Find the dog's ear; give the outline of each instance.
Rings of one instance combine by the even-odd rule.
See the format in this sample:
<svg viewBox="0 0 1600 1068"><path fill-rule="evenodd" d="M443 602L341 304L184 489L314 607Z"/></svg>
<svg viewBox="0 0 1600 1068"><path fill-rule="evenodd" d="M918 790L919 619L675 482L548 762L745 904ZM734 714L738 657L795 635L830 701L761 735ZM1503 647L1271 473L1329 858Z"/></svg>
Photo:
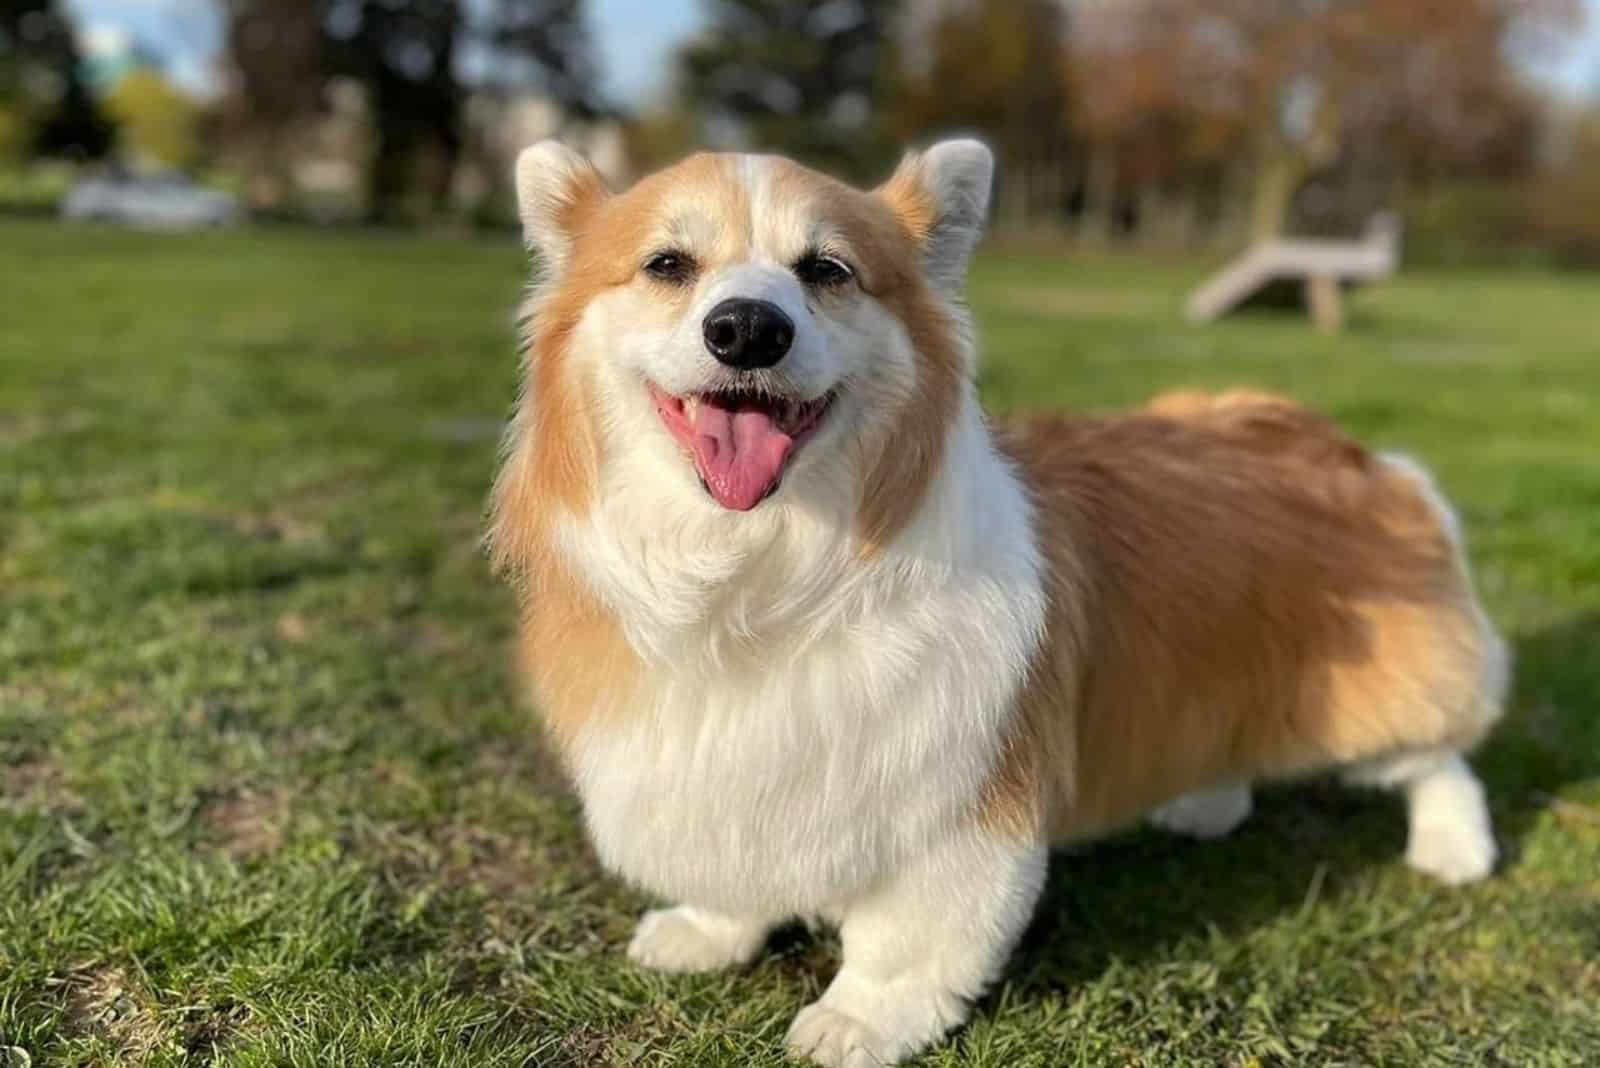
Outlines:
<svg viewBox="0 0 1600 1068"><path fill-rule="evenodd" d="M890 179L877 191L887 200L908 231L921 244L925 270L934 283L950 295L959 294L965 282L969 261L986 221L994 169L994 157L988 146L972 138L942 141L923 152L908 154Z"/></svg>
<svg viewBox="0 0 1600 1068"><path fill-rule="evenodd" d="M555 140L545 140L525 149L518 157L515 167L516 190L526 243L539 257L544 271L553 275L565 268L575 234L593 212L610 195L603 180L592 165L573 149Z"/></svg>

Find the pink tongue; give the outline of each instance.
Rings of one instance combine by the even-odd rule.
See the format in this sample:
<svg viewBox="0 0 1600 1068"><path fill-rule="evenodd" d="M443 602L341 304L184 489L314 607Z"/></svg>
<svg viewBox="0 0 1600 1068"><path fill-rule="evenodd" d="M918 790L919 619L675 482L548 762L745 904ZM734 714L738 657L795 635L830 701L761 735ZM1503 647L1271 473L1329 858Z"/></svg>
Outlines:
<svg viewBox="0 0 1600 1068"><path fill-rule="evenodd" d="M758 409L728 410L705 398L699 404L693 418L693 455L698 470L714 498L726 508L743 511L754 508L777 484L787 457L793 446L793 439L776 426L769 414Z"/></svg>

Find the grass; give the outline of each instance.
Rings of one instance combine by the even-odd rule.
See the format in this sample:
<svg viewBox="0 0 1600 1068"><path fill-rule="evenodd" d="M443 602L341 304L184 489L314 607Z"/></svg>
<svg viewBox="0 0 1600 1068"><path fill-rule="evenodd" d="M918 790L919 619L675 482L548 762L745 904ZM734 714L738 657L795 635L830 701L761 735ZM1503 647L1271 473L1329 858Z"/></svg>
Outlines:
<svg viewBox="0 0 1600 1068"><path fill-rule="evenodd" d="M631 970L620 953L643 899L600 872L506 668L512 606L486 573L477 542L498 427L513 391L511 313L523 266L511 244L285 232L169 237L0 223L0 1065L777 1065L787 1020L828 981L837 945L790 934L746 974L671 980ZM1327 409L1369 440L1424 456L1463 508L1487 604L1515 641L1520 662L1513 712L1480 757L1508 862L1487 884L1448 893L1403 868L1401 812L1393 799L1317 786L1266 793L1252 822L1224 844L1199 845L1138 831L1056 861L1037 921L1006 977L955 1041L918 1063L942 1066L1404 1064L1580 1065L1600 1057L1600 280L1550 274L1415 274L1359 296L1347 334L1318 338L1292 319L1248 318L1192 330L1175 314L1193 267L990 253L973 285L986 339L985 394L998 410L1122 406L1170 385L1248 383L1288 390Z"/></svg>

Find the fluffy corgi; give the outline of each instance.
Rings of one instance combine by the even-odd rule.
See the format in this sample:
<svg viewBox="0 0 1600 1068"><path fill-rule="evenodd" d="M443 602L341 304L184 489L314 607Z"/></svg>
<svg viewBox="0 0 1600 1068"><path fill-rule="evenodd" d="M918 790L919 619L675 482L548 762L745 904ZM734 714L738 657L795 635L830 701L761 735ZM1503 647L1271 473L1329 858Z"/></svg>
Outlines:
<svg viewBox="0 0 1600 1068"><path fill-rule="evenodd" d="M539 269L527 309L525 383L495 486L490 537L495 560L521 591L520 663L551 738L579 791L596 852L609 868L670 904L643 917L627 953L645 968L697 972L751 961L775 926L802 915L839 926L844 962L826 992L792 1021L788 1047L825 1065L895 1064L960 1025L1023 931L1043 885L1048 848L1150 819L1177 832L1222 835L1249 813L1251 783L1336 769L1351 781L1402 790L1409 809L1409 863L1452 884L1484 877L1496 856L1483 790L1463 758L1500 715L1508 653L1475 601L1456 520L1425 471L1406 458L1373 456L1320 416L1267 394L1170 395L1133 414L996 427L980 411L963 280L986 213L993 163L983 144L962 139L910 155L881 188L863 192L776 156L701 154L613 193L584 160L555 142L528 148L516 167L521 216Z"/></svg>

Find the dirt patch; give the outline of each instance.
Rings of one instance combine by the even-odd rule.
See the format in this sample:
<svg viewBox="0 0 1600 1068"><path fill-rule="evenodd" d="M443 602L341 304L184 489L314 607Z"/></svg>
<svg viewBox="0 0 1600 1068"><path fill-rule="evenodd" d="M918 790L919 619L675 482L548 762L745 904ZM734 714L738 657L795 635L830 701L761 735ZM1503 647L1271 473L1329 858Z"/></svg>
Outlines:
<svg viewBox="0 0 1600 1068"><path fill-rule="evenodd" d="M275 510L267 512L227 516L229 526L238 533L250 538L272 542L281 542L288 545L301 545L324 542L327 536L324 527L320 524L306 520L284 510Z"/></svg>
<svg viewBox="0 0 1600 1068"><path fill-rule="evenodd" d="M250 1014L246 1006L230 1002L212 1006L198 1006L195 1011L197 1018L187 1024L183 1045L186 1056L214 1064L233 1039L249 1024Z"/></svg>
<svg viewBox="0 0 1600 1068"><path fill-rule="evenodd" d="M294 644L305 643L312 635L312 626L302 614L289 612L278 616L274 624L274 632L281 640Z"/></svg>
<svg viewBox="0 0 1600 1068"><path fill-rule="evenodd" d="M442 871L445 880L452 884L473 887L490 896L506 894L537 884L543 872L534 851L522 838L477 825L457 825L447 828L443 836L447 860Z"/></svg>
<svg viewBox="0 0 1600 1068"><path fill-rule="evenodd" d="M84 807L82 798L68 787L65 774L59 766L47 760L29 758L6 764L0 764L0 801L6 804L55 810L77 811Z"/></svg>
<svg viewBox="0 0 1600 1068"><path fill-rule="evenodd" d="M19 447L40 438L77 433L91 428L96 422L95 416L87 410L72 409L60 412L25 415L0 414L0 447Z"/></svg>
<svg viewBox="0 0 1600 1068"><path fill-rule="evenodd" d="M246 861L274 851L282 844L289 816L287 795L279 790L256 791L247 789L212 801L203 809L202 821L215 835L221 848L235 860Z"/></svg>
<svg viewBox="0 0 1600 1068"><path fill-rule="evenodd" d="M146 1064L154 1051L169 1041L157 1013L141 1004L132 983L120 967L106 964L78 972L65 979L63 1030L69 1035L93 1037L117 1050L116 1063L134 1065Z"/></svg>
<svg viewBox="0 0 1600 1068"><path fill-rule="evenodd" d="M552 1067L573 1068L586 1068L606 1061L613 1048L616 1035L600 1028L581 1027L570 1031L562 1037L553 1052Z"/></svg>
<svg viewBox="0 0 1600 1068"><path fill-rule="evenodd" d="M64 777L59 767L43 760L24 760L16 763L0 766L0 783L4 787L3 792L9 796L23 796L35 792L59 787Z"/></svg>
<svg viewBox="0 0 1600 1068"><path fill-rule="evenodd" d="M54 984L60 986L63 1007L62 1032L71 1039L89 1038L115 1052L112 1064L138 1066L180 1050L185 1056L208 1062L214 1061L246 1026L251 1014L246 1006L229 1001L214 1005L192 1004L168 1013L167 1019L145 998L124 969L113 964L101 964L74 972Z"/></svg>

